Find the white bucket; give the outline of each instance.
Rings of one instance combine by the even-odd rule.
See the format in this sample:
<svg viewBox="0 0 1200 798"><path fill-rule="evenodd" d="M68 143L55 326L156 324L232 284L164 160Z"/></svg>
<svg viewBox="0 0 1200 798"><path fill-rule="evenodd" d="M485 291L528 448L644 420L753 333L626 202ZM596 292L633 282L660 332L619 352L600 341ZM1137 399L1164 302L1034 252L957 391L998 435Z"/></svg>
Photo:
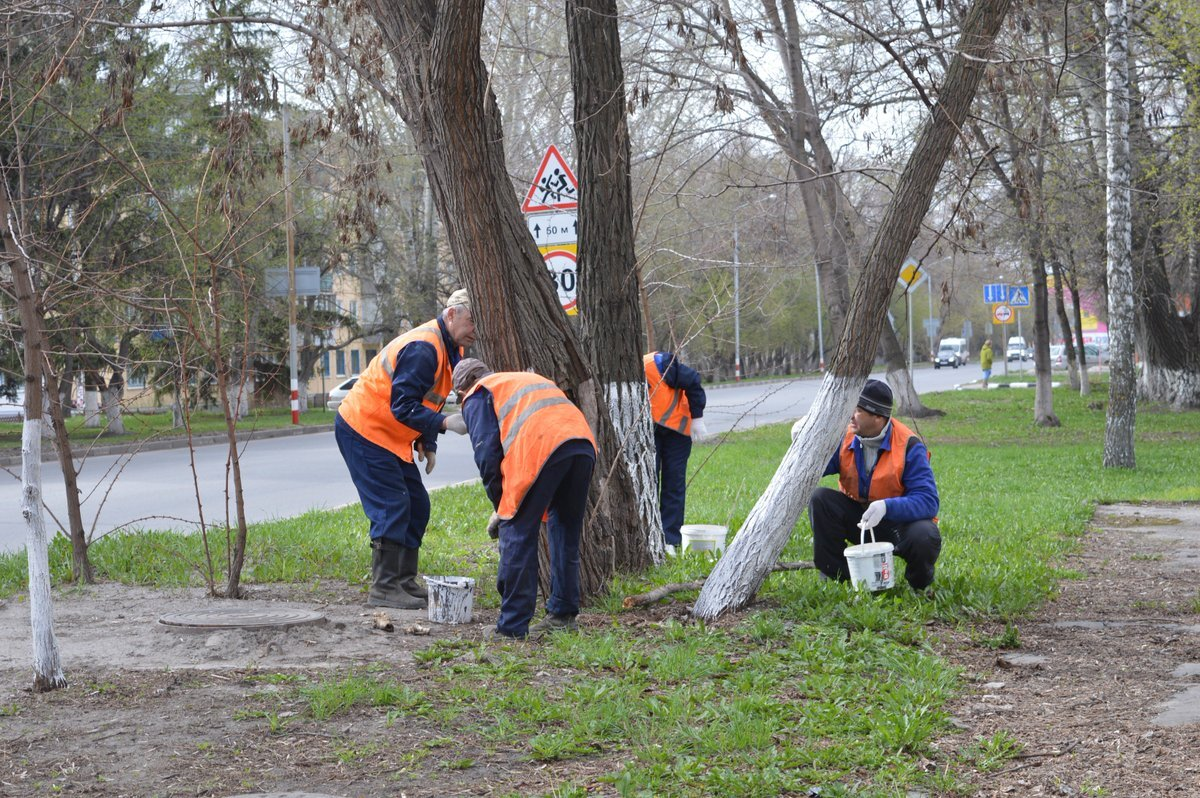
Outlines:
<svg viewBox="0 0 1200 798"><path fill-rule="evenodd" d="M428 617L431 622L450 624L459 624L471 622L473 605L473 594L475 582L474 578L453 576L432 576L425 579L428 590Z"/></svg>
<svg viewBox="0 0 1200 798"><path fill-rule="evenodd" d="M889 589L894 586L895 576L893 552L894 546L889 542L875 542L873 528L871 532L872 543L865 543L866 530L862 529L860 537L860 545L848 546L844 552L851 580L856 590L861 589L860 585L865 585L866 589L873 592Z"/></svg>
<svg viewBox="0 0 1200 798"><path fill-rule="evenodd" d="M694 524L681 526L681 551L713 552L719 554L724 551L727 532L727 527L719 525Z"/></svg>

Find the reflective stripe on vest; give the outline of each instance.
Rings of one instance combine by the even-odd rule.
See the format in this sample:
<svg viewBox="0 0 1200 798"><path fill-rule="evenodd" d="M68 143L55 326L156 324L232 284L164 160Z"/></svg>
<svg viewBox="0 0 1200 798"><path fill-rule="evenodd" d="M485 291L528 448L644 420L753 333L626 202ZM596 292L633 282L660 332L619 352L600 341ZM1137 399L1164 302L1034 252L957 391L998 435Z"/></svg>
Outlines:
<svg viewBox="0 0 1200 798"><path fill-rule="evenodd" d="M357 432L368 440L392 452L406 462L413 462L412 444L421 436L419 432L396 420L391 411L391 392L396 360L403 348L413 342L420 341L432 344L437 355L437 365L434 386L422 397L422 405L436 412L441 412L451 388L451 372L449 360L441 330L435 319L393 339L371 361L338 409L339 415Z"/></svg>
<svg viewBox="0 0 1200 798"><path fill-rule="evenodd" d="M685 435L690 435L692 421L689 404L685 392L681 389L672 388L666 384L655 360L655 353L650 353L643 356L644 368L648 390L652 417L655 423Z"/></svg>
<svg viewBox="0 0 1200 798"><path fill-rule="evenodd" d="M587 440L595 449L595 440L583 414L554 383L539 375L527 372L499 372L482 377L468 396L485 387L492 394L504 456L501 462L502 495L498 512L502 518L512 518L520 507L522 501L552 455L564 443L571 440Z"/></svg>
<svg viewBox="0 0 1200 798"><path fill-rule="evenodd" d="M904 494L903 475L908 446L911 440L919 440L912 431L893 417L891 421L890 450L880 449L878 458L871 475L868 496L865 500L859 496L859 475L854 450L850 447L855 434L848 428L840 450L839 486L842 492L854 500L860 502L899 497Z"/></svg>

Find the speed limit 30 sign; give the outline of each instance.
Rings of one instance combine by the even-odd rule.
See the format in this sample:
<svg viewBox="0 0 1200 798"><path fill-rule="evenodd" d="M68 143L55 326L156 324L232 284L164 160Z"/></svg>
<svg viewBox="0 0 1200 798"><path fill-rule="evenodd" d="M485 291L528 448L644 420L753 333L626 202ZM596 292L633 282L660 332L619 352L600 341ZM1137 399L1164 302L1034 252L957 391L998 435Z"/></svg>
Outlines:
<svg viewBox="0 0 1200 798"><path fill-rule="evenodd" d="M993 308L993 319L995 323L1002 324L1006 324L1011 323L1014 315L1013 308L1006 303L998 303Z"/></svg>

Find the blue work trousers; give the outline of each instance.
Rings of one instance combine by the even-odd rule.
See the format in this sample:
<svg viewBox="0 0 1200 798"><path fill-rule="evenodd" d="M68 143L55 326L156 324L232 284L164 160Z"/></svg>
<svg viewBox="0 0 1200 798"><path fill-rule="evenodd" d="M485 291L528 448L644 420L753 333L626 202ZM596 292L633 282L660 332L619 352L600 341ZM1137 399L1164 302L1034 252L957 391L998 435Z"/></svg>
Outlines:
<svg viewBox="0 0 1200 798"><path fill-rule="evenodd" d="M502 601L496 630L505 636L525 638L536 607L539 569L538 546L541 520L548 510L547 531L551 569L551 589L545 610L550 614L573 617L579 613L579 545L594 459L586 454L561 454L555 453L548 461L526 495L513 518L502 521L499 530L500 561L496 586Z"/></svg>
<svg viewBox="0 0 1200 798"><path fill-rule="evenodd" d="M687 479L687 465L692 447L692 438L655 423L656 472L659 482L660 511L666 544L677 547L681 545L681 526L684 522Z"/></svg>
<svg viewBox="0 0 1200 798"><path fill-rule="evenodd" d="M814 564L825 576L843 581L850 579L844 552L847 544L859 544L862 536L857 526L866 508L838 490L819 486L813 492L809 508L813 534ZM896 524L885 517L874 529L874 541L893 543L895 554L906 562L905 578L913 588L919 590L931 585L942 543L937 525L931 518ZM868 531L865 541L869 542L873 539Z"/></svg>
<svg viewBox="0 0 1200 798"><path fill-rule="evenodd" d="M359 495L363 510L369 521L371 540L385 539L406 548L416 549L420 547L430 516L430 501L417 465L403 460L392 452L363 438L339 416L335 420L335 439Z"/></svg>

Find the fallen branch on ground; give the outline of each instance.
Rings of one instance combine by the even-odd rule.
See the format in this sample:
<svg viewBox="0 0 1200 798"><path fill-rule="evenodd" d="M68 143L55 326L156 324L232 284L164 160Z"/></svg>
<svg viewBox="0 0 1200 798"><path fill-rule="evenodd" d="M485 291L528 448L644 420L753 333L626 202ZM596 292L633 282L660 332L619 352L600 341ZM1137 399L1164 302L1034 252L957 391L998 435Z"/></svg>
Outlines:
<svg viewBox="0 0 1200 798"><path fill-rule="evenodd" d="M674 593L700 589L706 579L702 578L691 582L666 584L645 593L626 597L623 601L623 608L627 609L651 603ZM812 562L803 561L799 562L778 563L772 568L771 572L791 571L813 569L815 567Z"/></svg>

